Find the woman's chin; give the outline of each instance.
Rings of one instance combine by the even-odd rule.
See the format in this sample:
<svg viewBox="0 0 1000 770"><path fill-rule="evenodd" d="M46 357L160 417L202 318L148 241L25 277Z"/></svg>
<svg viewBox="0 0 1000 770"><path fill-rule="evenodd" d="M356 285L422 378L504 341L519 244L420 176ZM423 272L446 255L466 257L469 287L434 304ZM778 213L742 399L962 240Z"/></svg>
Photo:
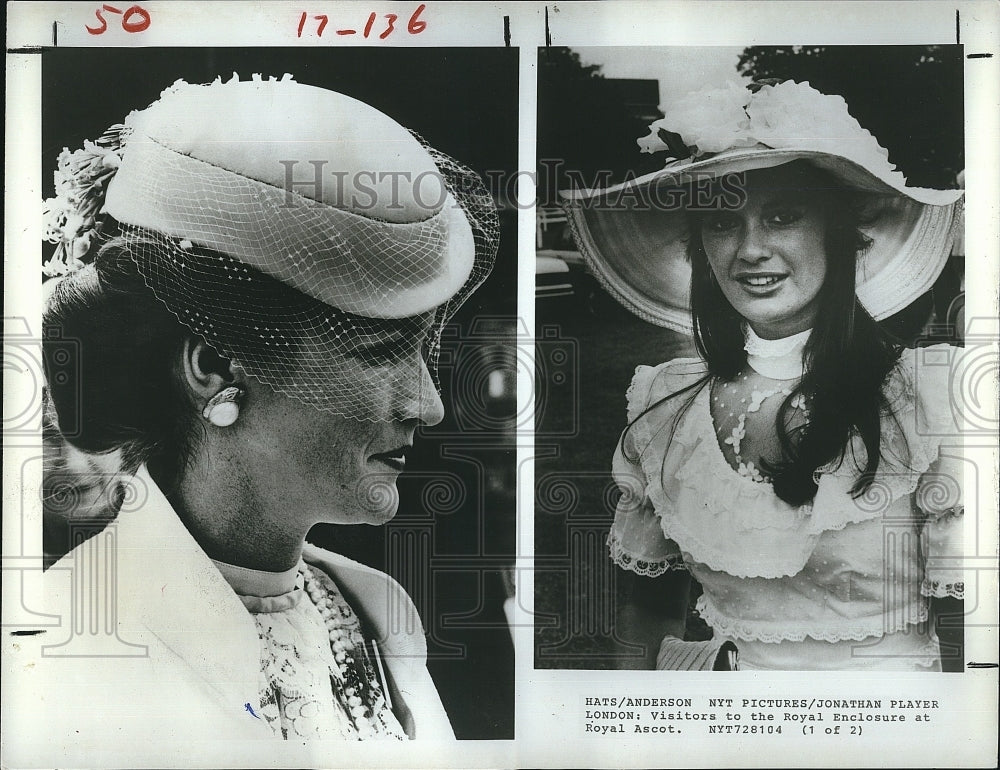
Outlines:
<svg viewBox="0 0 1000 770"><path fill-rule="evenodd" d="M386 524L394 518L398 512L398 501L389 506L376 512L368 511L360 523L375 526L381 526Z"/></svg>
<svg viewBox="0 0 1000 770"><path fill-rule="evenodd" d="M333 494L324 496L322 501L313 506L314 510L312 518L315 524L346 525L368 525L379 526L387 523L397 514L399 505L399 494L394 480L359 484L352 493L342 489Z"/></svg>
<svg viewBox="0 0 1000 770"><path fill-rule="evenodd" d="M355 508L358 518L358 523L377 525L385 524L396 515L399 505L399 494L394 477L392 480L384 479L368 483L359 489L359 493Z"/></svg>
<svg viewBox="0 0 1000 770"><path fill-rule="evenodd" d="M758 306L739 313L757 335L765 339L776 339L786 337L813 327L814 319L811 314L785 307L767 308Z"/></svg>

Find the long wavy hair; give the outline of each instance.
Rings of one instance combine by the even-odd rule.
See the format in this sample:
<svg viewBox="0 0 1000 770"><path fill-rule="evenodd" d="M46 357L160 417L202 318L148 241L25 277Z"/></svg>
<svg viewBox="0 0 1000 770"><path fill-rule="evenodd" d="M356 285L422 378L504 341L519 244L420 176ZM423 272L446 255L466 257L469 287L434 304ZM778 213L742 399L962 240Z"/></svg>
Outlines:
<svg viewBox="0 0 1000 770"><path fill-rule="evenodd" d="M843 462L856 434L865 448L865 457L853 457L860 473L850 492L858 497L870 488L881 462L881 419L890 412L882 387L898 360L904 346L869 315L855 296L856 261L871 244L861 230L862 216L857 196L825 171L798 160L793 164L800 173L803 188L822 189L830 192L825 206L826 230L824 237L827 267L813 330L804 351L804 376L779 408L775 426L783 458L775 463L762 462L762 468L770 475L775 494L790 505L802 505L812 500L817 490L816 470L828 464ZM707 365L708 374L690 386L653 403L639 418L668 400L688 392L689 397L678 413L679 420L699 390L714 378L732 382L746 367L744 320L725 297L714 277L702 244L701 230L704 214L688 212L688 253L691 263L691 304L696 348ZM809 422L795 428L789 428L793 400L801 393L810 399Z"/></svg>

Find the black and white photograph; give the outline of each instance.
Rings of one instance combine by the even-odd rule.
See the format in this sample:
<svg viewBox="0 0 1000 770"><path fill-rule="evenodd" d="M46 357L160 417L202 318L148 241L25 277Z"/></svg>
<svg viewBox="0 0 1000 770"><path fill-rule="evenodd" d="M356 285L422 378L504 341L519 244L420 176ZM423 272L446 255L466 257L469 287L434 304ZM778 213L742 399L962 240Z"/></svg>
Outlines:
<svg viewBox="0 0 1000 770"><path fill-rule="evenodd" d="M349 51L258 49L63 50L48 51L42 59L42 164L47 176L43 219L44 529L46 599L72 607L72 621L34 638L48 648L37 675L45 693L44 730L51 743L131 741L160 734L219 739L372 740L509 739L513 737L513 647L503 606L512 599L513 491L511 332L515 310L512 208L485 174L513 173L517 115L516 56L504 49Z"/></svg>
<svg viewBox="0 0 1000 770"><path fill-rule="evenodd" d="M291 768L996 767L1000 624L1000 397L1000 6L990 0L670 0L432 0L141 0L134 2L10 0L6 7L3 473L0 764L5 768Z"/></svg>
<svg viewBox="0 0 1000 770"><path fill-rule="evenodd" d="M960 397L948 380L963 366L963 59L961 46L752 46L743 48L550 48L539 51L539 174L548 184L538 207L538 359L550 361L558 342L576 357L560 371L560 389L577 388L579 410L540 415L535 445L554 448L536 462L536 610L559 621L537 629L536 666L575 668L962 671L963 666L963 473Z"/></svg>

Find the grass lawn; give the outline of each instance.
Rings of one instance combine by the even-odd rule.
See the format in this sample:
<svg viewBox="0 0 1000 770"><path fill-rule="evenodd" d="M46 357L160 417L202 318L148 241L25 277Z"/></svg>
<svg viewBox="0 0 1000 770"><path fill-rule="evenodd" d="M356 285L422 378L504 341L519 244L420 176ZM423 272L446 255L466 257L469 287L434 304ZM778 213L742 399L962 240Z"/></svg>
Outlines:
<svg viewBox="0 0 1000 770"><path fill-rule="evenodd" d="M646 323L626 311L594 285L568 298L542 301L536 304L537 376L535 551L536 666L540 668L610 668L616 649L613 620L618 583L617 570L608 557L605 542L618 496L610 471L612 454L626 422L625 393L637 364L654 365L682 355L695 355L690 337Z"/></svg>

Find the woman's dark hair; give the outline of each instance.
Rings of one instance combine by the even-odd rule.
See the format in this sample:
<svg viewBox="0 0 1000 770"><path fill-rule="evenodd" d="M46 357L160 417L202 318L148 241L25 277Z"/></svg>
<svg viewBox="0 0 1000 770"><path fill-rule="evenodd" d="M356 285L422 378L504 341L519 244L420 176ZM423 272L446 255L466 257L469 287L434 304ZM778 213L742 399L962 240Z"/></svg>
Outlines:
<svg viewBox="0 0 1000 770"><path fill-rule="evenodd" d="M825 243L827 268L813 330L805 349L805 371L797 388L783 401L777 416L776 428L784 460L763 468L770 474L776 495L789 504L801 505L813 499L817 488L814 471L827 463L843 461L853 433L858 434L866 450L864 466L851 491L858 496L871 486L880 463L881 414L887 407L881 386L899 358L901 346L876 323L855 297L856 260L871 242L859 229L862 214L853 194L826 172L798 161L792 165L802 178L801 188L823 189L826 223ZM694 216L688 248L692 266L691 300L696 345L711 374L729 382L747 365L742 321L715 281L701 242L700 224ZM788 430L792 399L800 392L811 398L809 422L799 430Z"/></svg>
<svg viewBox="0 0 1000 770"><path fill-rule="evenodd" d="M800 161L789 165L801 174L803 188L823 189L826 226L827 271L813 330L805 349L805 370L799 385L782 403L775 422L783 460L762 466L770 476L776 496L794 506L812 501L817 489L815 470L829 463L843 462L853 434L860 437L867 457L858 459L860 474L850 492L857 496L870 488L881 461L881 416L889 411L881 386L899 359L903 346L867 313L855 296L856 259L871 243L859 229L863 217L855 195L827 172ZM713 276L701 239L701 213L690 212L688 252L692 267L691 302L696 348L708 365L708 377L696 384L695 393L712 377L731 382L747 364L743 320L728 301ZM793 400L799 392L810 398L809 423L797 429L788 429Z"/></svg>
<svg viewBox="0 0 1000 770"><path fill-rule="evenodd" d="M138 273L126 245L113 240L103 247L93 264L63 278L50 295L43 314L43 361L48 392L64 439L89 454L121 451L123 472L134 472L142 462L154 462L169 484L189 458L196 439L197 421L176 369L189 332L153 294Z"/></svg>
<svg viewBox="0 0 1000 770"><path fill-rule="evenodd" d="M99 250L92 264L63 278L50 294L43 315L43 359L48 390L62 436L77 448L90 453L121 452L122 471L132 473L145 461L159 484L168 493L191 458L203 428L178 368L186 340L200 338L183 325L147 285L133 258L133 248L169 248L162 236L150 232L145 240L111 237ZM202 314L211 319L213 313L226 314L236 328L252 328L252 320L241 323L242 315L271 303L290 310L271 322L289 343L273 352L252 335L241 341L265 367L290 366L297 352L294 317L297 307L312 307L317 301L252 268L240 266L253 274L253 303L219 293L216 307L200 307ZM235 259L208 249L194 247L184 250L185 265L207 284L224 285Z"/></svg>

